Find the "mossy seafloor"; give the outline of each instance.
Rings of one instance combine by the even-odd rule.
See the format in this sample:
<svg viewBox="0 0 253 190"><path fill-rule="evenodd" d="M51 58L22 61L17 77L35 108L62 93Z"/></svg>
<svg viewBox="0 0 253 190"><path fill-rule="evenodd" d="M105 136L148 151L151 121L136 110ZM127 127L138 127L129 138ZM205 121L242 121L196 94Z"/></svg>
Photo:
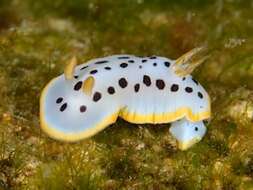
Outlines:
<svg viewBox="0 0 253 190"><path fill-rule="evenodd" d="M253 50L253 5L252 1L228 0L207 1L197 0L190 1L134 0L117 1L111 0L83 0L67 1L0 0L0 173L0 189L136 189L228 189L253 189ZM211 57L193 73L210 94L212 101L212 118L206 135L202 141L187 151L181 151L176 148L176 142L169 133L169 125L134 125L119 119L116 123L92 138L73 144L58 142L47 137L39 128L39 97L42 89L50 79L62 73L66 61L75 54L82 63L87 59L113 54L125 53L141 55L158 55L175 58L194 47L205 44L209 49Z"/></svg>

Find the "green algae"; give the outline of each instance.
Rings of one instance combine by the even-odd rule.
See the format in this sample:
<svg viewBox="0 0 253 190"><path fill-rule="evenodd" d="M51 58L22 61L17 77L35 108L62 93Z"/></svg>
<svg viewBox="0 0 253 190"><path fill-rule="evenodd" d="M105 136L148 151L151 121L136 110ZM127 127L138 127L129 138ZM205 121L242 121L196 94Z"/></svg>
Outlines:
<svg viewBox="0 0 253 190"><path fill-rule="evenodd" d="M203 1L197 0L192 1L130 0L122 1L104 0L48 1L17 0L13 1L0 1L0 149L0 189L230 189L253 189L253 126L252 56L253 44L252 5L251 1L232 0ZM212 101L212 116L207 133L203 140L187 151L177 150L176 142L169 133L167 125L138 125L130 124L120 119L114 124L90 139L71 144L55 141L46 136L39 128L39 100L40 92L49 80L62 72L66 61L75 54L81 62L96 57L113 54L126 53L141 55L159 55L175 58L194 47L207 44L211 57L195 71L194 75L210 94Z"/></svg>

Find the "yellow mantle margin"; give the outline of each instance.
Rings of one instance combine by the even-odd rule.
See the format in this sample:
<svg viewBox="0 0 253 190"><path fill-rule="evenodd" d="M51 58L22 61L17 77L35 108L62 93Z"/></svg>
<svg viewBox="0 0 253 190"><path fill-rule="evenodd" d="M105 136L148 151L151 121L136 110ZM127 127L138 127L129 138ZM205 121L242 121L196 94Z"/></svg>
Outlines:
<svg viewBox="0 0 253 190"><path fill-rule="evenodd" d="M138 124L149 123L156 124L169 123L175 121L184 117L186 117L189 121L194 122L195 122L210 118L211 114L210 108L209 110L194 114L193 113L190 108L186 107L183 107L178 109L174 112L165 113L161 114L152 114L144 115L136 113L130 112L126 109L121 110L119 114L120 117L129 122L134 123L140 123Z"/></svg>
<svg viewBox="0 0 253 190"><path fill-rule="evenodd" d="M104 121L100 122L97 126L93 127L86 131L78 133L64 133L52 128L52 127L49 126L44 119L42 112L41 111L40 118L40 123L42 130L46 133L51 137L55 139L64 141L73 142L77 141L90 137L94 135L108 126L116 121L118 116L118 112L105 119Z"/></svg>

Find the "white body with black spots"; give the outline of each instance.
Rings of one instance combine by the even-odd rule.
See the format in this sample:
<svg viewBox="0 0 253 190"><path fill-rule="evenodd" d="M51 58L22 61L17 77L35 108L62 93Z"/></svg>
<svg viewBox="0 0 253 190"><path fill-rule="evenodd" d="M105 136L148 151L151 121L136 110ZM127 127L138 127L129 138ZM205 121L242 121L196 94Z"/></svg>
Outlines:
<svg viewBox="0 0 253 190"><path fill-rule="evenodd" d="M52 137L56 139L67 141L77 141L92 136L109 125L115 122L118 116L132 123L151 123L155 124L164 123L172 123L171 134L179 141L179 148L186 149L198 141L203 137L206 130L202 120L210 118L210 102L208 94L201 85L188 74L182 76L176 72L180 65L174 61L163 57L151 56L153 57L138 57L131 55L115 55L91 60L86 63L77 66L73 63L66 67L65 73L52 80L45 88L42 93L40 103L40 116L42 129ZM195 131L196 125L200 130Z"/></svg>

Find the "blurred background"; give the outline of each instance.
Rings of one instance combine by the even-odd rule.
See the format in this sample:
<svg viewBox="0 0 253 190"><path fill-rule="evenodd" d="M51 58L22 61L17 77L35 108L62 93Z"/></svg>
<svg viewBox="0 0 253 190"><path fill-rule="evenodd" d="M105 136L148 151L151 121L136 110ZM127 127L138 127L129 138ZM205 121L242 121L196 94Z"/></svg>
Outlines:
<svg viewBox="0 0 253 190"><path fill-rule="evenodd" d="M0 190L13 189L111 189L162 189L184 190L213 189L220 190L253 189L253 46L253 1L241 0L134 0L54 0L0 0ZM199 45L207 45L211 57L192 74L205 87L212 99L212 115L207 134L202 141L187 151L177 150L176 142L168 132L169 125L134 125L119 119L118 122L92 138L76 143L71 144L54 141L41 132L39 125L39 97L42 89L50 79L62 73L67 60L75 54L81 63L92 58L121 53L134 54L142 56L157 55L175 59L184 53Z"/></svg>

